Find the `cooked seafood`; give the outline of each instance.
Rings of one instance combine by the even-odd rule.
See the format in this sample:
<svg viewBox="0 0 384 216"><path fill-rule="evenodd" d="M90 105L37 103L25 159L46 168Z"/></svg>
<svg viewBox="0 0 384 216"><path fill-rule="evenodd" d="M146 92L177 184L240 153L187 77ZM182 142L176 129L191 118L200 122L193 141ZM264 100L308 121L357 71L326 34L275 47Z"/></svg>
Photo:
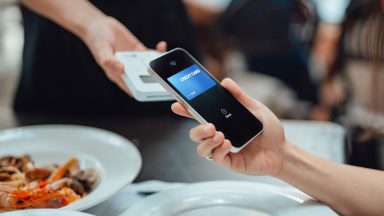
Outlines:
<svg viewBox="0 0 384 216"><path fill-rule="evenodd" d="M50 167L36 167L28 154L19 157L13 156L7 156L0 158L0 211L30 208L57 208L62 207L87 195L92 189L96 182L97 178L95 169L80 169L79 161L75 158L71 158L61 166L53 165Z"/></svg>

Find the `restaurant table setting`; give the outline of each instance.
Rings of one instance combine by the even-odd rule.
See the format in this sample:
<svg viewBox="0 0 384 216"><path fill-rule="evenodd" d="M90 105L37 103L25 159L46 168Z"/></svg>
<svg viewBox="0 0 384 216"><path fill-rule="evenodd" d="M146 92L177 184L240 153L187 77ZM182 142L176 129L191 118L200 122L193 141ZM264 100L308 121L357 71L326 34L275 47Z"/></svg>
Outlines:
<svg viewBox="0 0 384 216"><path fill-rule="evenodd" d="M88 195L55 211L54 215L75 215L67 212L76 211L83 211L84 215L119 215L123 216L136 215L177 215L181 216L210 215L338 215L328 207L313 200L308 196L289 185L274 178L246 176L232 172L198 156L195 151L196 146L188 137L189 129L197 124L193 121L177 118L148 118L134 119L114 118L91 120L87 119L49 118L44 117L38 118L17 118L7 122L0 122L0 156L29 154L35 161L36 165L46 165L52 163L62 163L70 157L79 158L81 168L94 167L98 173L98 179L96 185ZM335 124L304 121L283 121L288 139L310 152L337 162L345 162L344 149L345 133L343 128ZM56 210L37 210L10 211L4 215L37 215L32 212L47 212ZM52 122L61 124L49 124Z"/></svg>

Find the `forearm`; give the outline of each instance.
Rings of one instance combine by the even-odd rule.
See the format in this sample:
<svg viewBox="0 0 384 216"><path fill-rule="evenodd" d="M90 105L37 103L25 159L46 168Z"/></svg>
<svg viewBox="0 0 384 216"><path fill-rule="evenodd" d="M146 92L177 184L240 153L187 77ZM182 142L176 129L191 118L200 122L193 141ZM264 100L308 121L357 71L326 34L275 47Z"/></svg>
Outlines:
<svg viewBox="0 0 384 216"><path fill-rule="evenodd" d="M379 171L335 163L310 154L299 148L293 145L288 144L284 166L281 173L277 177L300 189L319 201L328 205L338 212L344 215L383 215L384 211L384 173Z"/></svg>
<svg viewBox="0 0 384 216"><path fill-rule="evenodd" d="M80 38L84 38L86 34L86 28L93 22L97 20L105 17L105 15L88 1L86 0L22 0L21 2L27 7L40 15L45 17L51 20L74 34Z"/></svg>

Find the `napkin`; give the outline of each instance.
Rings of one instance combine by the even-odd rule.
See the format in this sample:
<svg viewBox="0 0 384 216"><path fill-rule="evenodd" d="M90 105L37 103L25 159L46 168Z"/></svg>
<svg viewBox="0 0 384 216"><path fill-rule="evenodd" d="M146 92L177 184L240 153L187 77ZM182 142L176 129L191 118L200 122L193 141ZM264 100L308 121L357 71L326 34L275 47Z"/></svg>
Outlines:
<svg viewBox="0 0 384 216"><path fill-rule="evenodd" d="M111 198L100 204L85 211L86 212L98 216L106 216L104 215L113 216L117 216L132 205L141 200L147 197L144 193L151 192L158 192L178 188L186 185L185 183L171 182L166 182L155 180L151 180L143 182L131 184L127 186L122 190Z"/></svg>

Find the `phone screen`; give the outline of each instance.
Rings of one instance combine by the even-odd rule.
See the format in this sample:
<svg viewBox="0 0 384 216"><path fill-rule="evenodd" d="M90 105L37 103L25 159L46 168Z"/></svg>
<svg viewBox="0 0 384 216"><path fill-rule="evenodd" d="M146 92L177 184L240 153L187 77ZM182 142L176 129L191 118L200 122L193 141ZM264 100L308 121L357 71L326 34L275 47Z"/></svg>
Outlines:
<svg viewBox="0 0 384 216"><path fill-rule="evenodd" d="M218 131L222 131L227 139L229 139L234 147L239 148L245 144L251 139L261 132L263 128L262 123L246 108L235 98L210 74L195 60L187 53L180 49L176 49L150 63L152 70L156 73L195 111L208 122L213 123Z"/></svg>
<svg viewBox="0 0 384 216"><path fill-rule="evenodd" d="M216 85L216 82L195 63L187 68L168 78L168 80L187 100L191 100L210 89Z"/></svg>

